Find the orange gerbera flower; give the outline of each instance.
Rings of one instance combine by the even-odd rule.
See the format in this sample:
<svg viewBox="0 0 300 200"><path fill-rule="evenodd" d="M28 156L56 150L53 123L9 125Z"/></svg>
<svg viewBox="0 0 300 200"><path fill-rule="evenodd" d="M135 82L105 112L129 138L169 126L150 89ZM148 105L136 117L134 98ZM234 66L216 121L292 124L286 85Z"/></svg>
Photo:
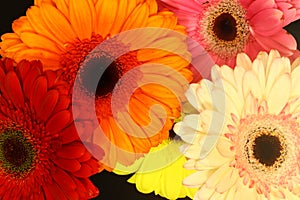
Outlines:
<svg viewBox="0 0 300 200"><path fill-rule="evenodd" d="M165 49L163 50L152 48L135 49L129 44L112 42L110 47L104 53L100 50L95 52L94 56L90 57L89 61L84 63L85 58L97 45L108 40L115 35L125 31L137 28L154 27L165 28L186 34L184 27L177 25L177 18L169 11L158 12L155 0L64 0L48 1L39 0L27 11L26 15L15 21L12 26L14 33L8 33L1 36L2 41L0 45L2 55L19 60L25 57L29 59L38 59L44 62L47 69L62 69L62 78L70 83L71 89L80 66L84 69L81 76L87 78L95 78L94 71L106 63L110 63L99 82L97 87L95 108L99 124L107 138L112 144L106 150L103 162L113 168L116 161L126 165L131 164L137 156L133 155L127 156L125 152L134 153L147 153L151 147L156 146L169 137L167 132L171 129L174 119L180 116L180 104L176 95L168 88L154 83L145 85L135 90L129 101L129 113L134 122L140 129L129 127L124 129L117 124L112 115L111 103L112 93L116 85L122 89L122 84L117 83L125 73L142 64L157 63L166 65L184 77L185 81L175 79L168 71L142 70L140 75L153 82L157 79L162 79L166 82L174 82L173 86L178 88L179 93L184 94L185 83L190 82L192 78L192 73L188 68L189 64L187 48L184 39L166 35L151 41ZM162 127L156 134L150 135L142 128L151 122ZM149 117L149 109L156 104L161 105L164 109L167 118L160 112L154 113ZM128 52L109 62L111 54L126 49ZM94 135L91 140L101 146L104 138ZM185 58L174 53L179 48ZM91 93L88 86L83 83L84 87ZM147 43L149 39L145 38L143 42ZM136 131L139 132L139 136L135 136ZM126 90L121 90L120 95Z"/></svg>

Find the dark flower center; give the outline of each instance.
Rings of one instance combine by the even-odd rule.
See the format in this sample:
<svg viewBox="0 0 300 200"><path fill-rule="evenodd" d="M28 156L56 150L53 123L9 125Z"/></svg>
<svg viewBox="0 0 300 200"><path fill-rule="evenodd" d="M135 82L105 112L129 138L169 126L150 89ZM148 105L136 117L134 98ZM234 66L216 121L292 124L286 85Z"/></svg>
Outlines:
<svg viewBox="0 0 300 200"><path fill-rule="evenodd" d="M236 26L237 24L235 19L231 14L227 13L223 13L217 17L216 18L214 22L213 29L213 31L218 38L222 40L229 41L231 41L235 39L237 35L237 28Z"/></svg>
<svg viewBox="0 0 300 200"><path fill-rule="evenodd" d="M274 164L281 155L282 148L281 143L278 137L272 135L268 135L264 134L265 135L261 135L256 138L253 144L253 156L262 164L267 165L265 166L270 166L274 165Z"/></svg>
<svg viewBox="0 0 300 200"><path fill-rule="evenodd" d="M0 161L3 166L4 169L14 173L22 173L27 172L31 169L35 156L35 151L31 143L27 141L27 139L23 136L21 131L17 131L8 129L1 133L0 136Z"/></svg>
<svg viewBox="0 0 300 200"><path fill-rule="evenodd" d="M107 57L103 56L100 58L93 58L90 60L83 66L83 70L81 74L81 80L84 87L90 94L94 94L94 91L96 91L95 95L97 96L95 97L101 97L106 95L112 92L115 86L122 74L121 73L120 66L118 62L117 61L113 61Z"/></svg>

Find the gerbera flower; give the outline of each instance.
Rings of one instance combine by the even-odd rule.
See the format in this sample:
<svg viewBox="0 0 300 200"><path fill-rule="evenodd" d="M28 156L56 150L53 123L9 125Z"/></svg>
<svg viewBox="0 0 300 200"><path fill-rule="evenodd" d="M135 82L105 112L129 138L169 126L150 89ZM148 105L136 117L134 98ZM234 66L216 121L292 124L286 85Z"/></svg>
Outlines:
<svg viewBox="0 0 300 200"><path fill-rule="evenodd" d="M285 26L292 22L296 21L296 20L300 19L300 1L298 0L275 0L277 8L283 12L284 18L284 23L283 25Z"/></svg>
<svg viewBox="0 0 300 200"><path fill-rule="evenodd" d="M131 46L114 41L105 49L95 51L84 64L85 57L97 46L117 34L131 29L147 27L165 28L183 33L185 32L184 26L177 26L177 20L173 13L166 11L157 13L157 3L153 0L134 1L130 0L116 0L112 1L100 0L96 1L88 0L73 0L67 1L59 0L57 1L36 1L36 5L31 7L24 16L15 21L12 26L15 33L3 34L0 46L3 55L19 60L25 57L29 59L39 59L44 62L46 69L61 69L63 79L69 82L71 88L80 66L82 66L82 76L87 80L98 78L93 72L108 63L108 67L98 84L96 92L96 111L100 126L112 145L106 148L107 152L103 161L113 169L116 159L124 164L131 164L135 158L129 158L123 155L115 154L116 150L110 148L116 148L129 153L147 153L152 146L156 146L163 140L168 138L168 131L172 128L173 120L179 116L179 110L180 106L177 97L169 89L154 83L146 85L137 89L132 96L129 105L130 114L134 122L140 127L145 126L152 121L163 128L151 137L145 133L137 138L134 131L129 134L120 128L113 118L111 108L111 96L116 84L125 73L142 64L155 63L163 64L178 72L185 78L185 83L177 83L181 89L187 88L185 84L192 79L192 74L188 68L189 61L173 53L177 49L189 56L184 39L166 35L155 39L155 43L162 47L161 49L146 48L139 50L133 50ZM154 113L152 120L148 115L150 108L156 104L161 105L167 114L165 121L161 113ZM171 81L171 77L164 71L157 72L149 70L149 80L154 77L160 77ZM124 50L128 51L115 60L110 60L116 53ZM103 140L95 137L95 141L100 147ZM93 95L88 84L83 84L84 88ZM165 46L169 47L170 52L162 50ZM137 33L133 39L144 36ZM142 42L148 44L148 38L145 37ZM135 47L134 40L130 43Z"/></svg>
<svg viewBox="0 0 300 200"><path fill-rule="evenodd" d="M143 193L151 193L153 192L157 195L159 195L168 199L176 199L181 198L188 197L192 198L197 190L195 189L188 188L182 185L183 178L196 171L194 170L188 170L183 168L183 164L186 162L186 158L180 153L179 148L183 143L182 141L178 140L173 140L167 139L162 142L159 146L151 148L148 154L145 155L145 157L138 159L132 166L128 167L123 166L119 165L114 171L115 173L125 175L125 174L136 173L127 181L136 185L137 190Z"/></svg>
<svg viewBox="0 0 300 200"><path fill-rule="evenodd" d="M259 51L268 51L271 49L277 49L283 56L291 56L297 47L295 39L282 28L286 24L285 22L290 20L290 16L284 16L282 11L278 9L274 1L256 0L210 0L212 1L202 0L197 1L191 0L184 1L178 0L160 0L162 5L176 13L179 23L187 27L188 35L200 43L204 48L212 57L216 64L220 65L225 64L234 68L237 54L242 52L246 52L250 58L254 59ZM191 47L191 53L197 55Z"/></svg>
<svg viewBox="0 0 300 200"><path fill-rule="evenodd" d="M97 162L86 149L79 139L75 129L70 110L70 99L67 95L65 87L67 86L57 79L56 74L52 71L47 71L43 72L41 63L37 61L22 61L16 65L9 59L0 60L0 183L0 195L2 200L21 199L85 199L92 198L98 195L98 190L91 182L88 177L98 172L99 166Z"/></svg>
<svg viewBox="0 0 300 200"><path fill-rule="evenodd" d="M187 177L184 181L185 185L199 188L194 198L199 199L280 199L299 199L300 195L299 191L300 169L299 161L300 157L300 137L299 133L300 129L299 118L300 103L299 99L300 95L299 85L300 75L300 68L299 64L292 71L289 59L284 57L281 58L278 52L272 50L269 55L265 52L260 52L256 59L252 62L246 54L239 54L237 58L237 67L232 69L225 65L221 67L215 66L212 71L212 82L203 79L199 84L192 84L190 88L186 94L190 102L200 113L186 116L183 120L175 125L174 130L187 144L181 147L182 152L190 159L184 164L187 169L195 169L199 171ZM204 157L204 151L210 152Z"/></svg>

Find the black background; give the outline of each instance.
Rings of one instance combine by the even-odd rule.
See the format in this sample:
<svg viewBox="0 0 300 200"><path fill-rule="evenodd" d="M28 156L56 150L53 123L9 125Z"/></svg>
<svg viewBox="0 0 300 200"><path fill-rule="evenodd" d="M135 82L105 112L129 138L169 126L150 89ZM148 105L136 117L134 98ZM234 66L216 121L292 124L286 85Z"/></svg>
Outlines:
<svg viewBox="0 0 300 200"><path fill-rule="evenodd" d="M134 200L163 200L163 198L153 193L149 194L143 194L137 191L134 184L127 183L127 179L132 175L125 176L121 176L110 173L105 171L93 176L92 175L91 179L94 183L100 190L100 196L94 199L97 200L113 200L117 199ZM7 0L2 2L0 10L0 35L8 32L12 32L11 27L12 22L19 17L26 14L26 9L33 5L33 0ZM289 32L293 34L297 41L298 45L298 49L300 49L300 20L291 24L286 28Z"/></svg>

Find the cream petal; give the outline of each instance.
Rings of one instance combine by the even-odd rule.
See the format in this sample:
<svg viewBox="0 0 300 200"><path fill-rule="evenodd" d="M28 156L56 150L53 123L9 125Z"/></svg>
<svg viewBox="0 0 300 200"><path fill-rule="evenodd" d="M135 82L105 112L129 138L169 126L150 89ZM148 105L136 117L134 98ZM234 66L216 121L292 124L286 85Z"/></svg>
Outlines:
<svg viewBox="0 0 300 200"><path fill-rule="evenodd" d="M283 109L287 102L290 96L291 84L290 74L283 74L277 79L270 91L270 92L267 97L268 101L267 103L268 103L269 112L271 113L278 114Z"/></svg>
<svg viewBox="0 0 300 200"><path fill-rule="evenodd" d="M187 186L188 187L201 187L207 180L211 174L213 172L211 172L207 170L208 171L198 171L190 175L183 180L183 185Z"/></svg>
<svg viewBox="0 0 300 200"><path fill-rule="evenodd" d="M300 57L299 57L297 58L293 61L293 62L291 66L291 69L296 69L294 68L300 67Z"/></svg>
<svg viewBox="0 0 300 200"><path fill-rule="evenodd" d="M225 198L225 194L222 194L218 192L217 192L213 193L213 195L209 198L212 200L223 200Z"/></svg>
<svg viewBox="0 0 300 200"><path fill-rule="evenodd" d="M260 100L262 99L263 95L258 78L254 72L252 71L247 71L244 76L243 87L243 94L245 99L249 94L251 92L254 96Z"/></svg>
<svg viewBox="0 0 300 200"><path fill-rule="evenodd" d="M246 70L244 68L240 67L236 67L234 70L235 84L235 85L237 89L238 94L242 95L243 93L242 94L243 90L242 92L243 86L242 88L243 84L244 77ZM242 97L243 99L243 96Z"/></svg>
<svg viewBox="0 0 300 200"><path fill-rule="evenodd" d="M225 199L228 200L233 200L236 192L236 185L234 185L234 186L230 188L228 192L227 191Z"/></svg>
<svg viewBox="0 0 300 200"><path fill-rule="evenodd" d="M198 107L199 109L201 105L200 105L196 95L196 91L199 86L199 84L190 84L189 88L188 89L185 93L185 95L187 98L189 102L192 106L198 110Z"/></svg>
<svg viewBox="0 0 300 200"><path fill-rule="evenodd" d="M201 87L197 89L197 97L199 102L201 106L198 110L200 111L204 109L212 109L212 99L211 95L213 87L213 83L208 80L205 79L200 82Z"/></svg>
<svg viewBox="0 0 300 200"><path fill-rule="evenodd" d="M239 179L239 183L237 183L237 187L234 198L233 198L234 200L249 199L256 199L258 195L255 190L256 189L250 188L248 187L243 184L241 179Z"/></svg>
<svg viewBox="0 0 300 200"><path fill-rule="evenodd" d="M265 70L265 66L263 64L262 60L258 60L258 59L253 62L253 70L257 77L263 94L265 93L266 79Z"/></svg>
<svg viewBox="0 0 300 200"><path fill-rule="evenodd" d="M268 64L269 54L268 53L264 51L260 51L257 56L255 60L261 60L263 64L265 67L265 69Z"/></svg>
<svg viewBox="0 0 300 200"><path fill-rule="evenodd" d="M218 65L214 65L211 69L211 77L213 82L218 79L222 78L221 74L220 73L220 67Z"/></svg>
<svg viewBox="0 0 300 200"><path fill-rule="evenodd" d="M185 156L188 158L195 159L199 159L201 150L203 148L199 145L189 145L185 144L179 147L180 150L184 155Z"/></svg>
<svg viewBox="0 0 300 200"><path fill-rule="evenodd" d="M179 123L175 124L174 129L175 133L180 133L180 136L182 140L186 142L192 144L196 144L200 142L198 141L202 139L201 138L205 137L206 133L198 131L181 123L180 125L176 125Z"/></svg>
<svg viewBox="0 0 300 200"><path fill-rule="evenodd" d="M245 97L245 101L242 117L244 117L248 115L255 114L257 114L258 110L258 99L253 96L252 92L251 92Z"/></svg>
<svg viewBox="0 0 300 200"><path fill-rule="evenodd" d="M232 142L228 139L224 137L223 137L219 139L217 144L216 148L221 155L225 157L230 158L234 156L233 150L232 152L230 149L231 145L232 147Z"/></svg>
<svg viewBox="0 0 300 200"><path fill-rule="evenodd" d="M216 191L220 193L223 193L229 191L232 187L237 181L239 177L238 170L232 169L233 170L228 170L221 180L220 181L216 186Z"/></svg>
<svg viewBox="0 0 300 200"><path fill-rule="evenodd" d="M279 189L273 189L270 194L271 199L285 199L286 198L285 193L283 190Z"/></svg>
<svg viewBox="0 0 300 200"><path fill-rule="evenodd" d="M215 192L214 188L212 189L213 188L208 188L204 185L205 186L202 186L200 190L195 194L194 200L205 200L210 199L210 198L213 194Z"/></svg>
<svg viewBox="0 0 300 200"><path fill-rule="evenodd" d="M291 74L291 78L292 82L291 87L291 97L296 97L300 96L300 86L299 88L300 82L300 67L298 67L294 69Z"/></svg>
<svg viewBox="0 0 300 200"><path fill-rule="evenodd" d="M197 167L201 165L203 165L203 167L207 166L212 167L219 167L223 165L230 165L228 164L231 159L224 157L215 149L214 149L204 158L202 158L202 160L197 161L196 164Z"/></svg>
<svg viewBox="0 0 300 200"><path fill-rule="evenodd" d="M206 183L206 187L211 188L216 188L216 186L224 177L227 172L232 171L232 169L228 164L224 164L224 165L218 168L208 179Z"/></svg>
<svg viewBox="0 0 300 200"><path fill-rule="evenodd" d="M278 59L276 58L280 58L280 55L278 51L276 50L271 50L268 56L267 56L265 65L266 67L266 76L268 77L270 72L274 70L272 69L271 71L272 64L273 66L273 61L276 60Z"/></svg>
<svg viewBox="0 0 300 200"><path fill-rule="evenodd" d="M236 65L237 66L242 67L246 70L250 70L252 68L252 64L251 60L248 56L248 55L244 53L240 53L239 55L238 53L236 60L237 58Z"/></svg>
<svg viewBox="0 0 300 200"><path fill-rule="evenodd" d="M223 65L220 69L220 73L222 77L222 79L227 81L228 82L232 85L234 86L235 84L234 80L234 76L233 69L226 65Z"/></svg>
<svg viewBox="0 0 300 200"><path fill-rule="evenodd" d="M215 81L215 86L221 90L219 91L225 91L225 95L226 102L225 100L226 108L226 113L233 113L236 115L240 115L240 114L242 110L244 98L243 100L242 95L238 94L236 87L227 81L219 79ZM224 94L219 94L222 95Z"/></svg>

